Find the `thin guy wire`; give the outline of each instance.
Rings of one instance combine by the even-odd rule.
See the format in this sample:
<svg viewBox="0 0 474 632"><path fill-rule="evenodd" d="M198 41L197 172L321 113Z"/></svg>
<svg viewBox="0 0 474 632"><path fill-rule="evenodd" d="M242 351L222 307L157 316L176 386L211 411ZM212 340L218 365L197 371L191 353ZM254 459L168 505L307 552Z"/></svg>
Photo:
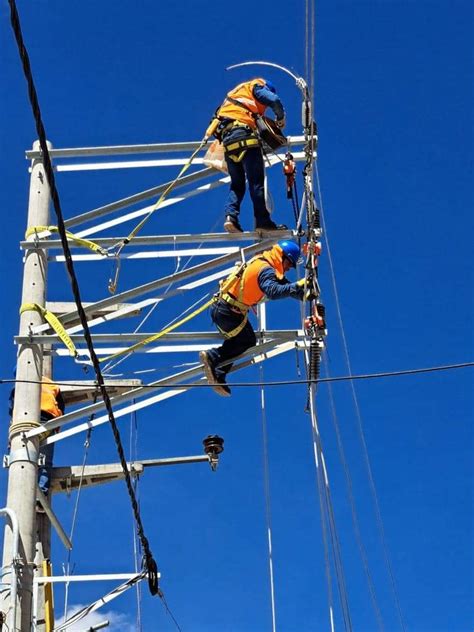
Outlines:
<svg viewBox="0 0 474 632"><path fill-rule="evenodd" d="M317 425L317 421L310 415L313 446L313 453L317 477L317 485L321 524L322 535L325 567L325 572L327 588L327 598L330 624L331 626L331 632L333 632L333 621L334 601L332 584L332 580L328 536L328 517L323 493L324 483L322 468L318 451L317 435L319 431Z"/></svg>
<svg viewBox="0 0 474 632"><path fill-rule="evenodd" d="M384 553L385 563L388 571L401 629L406 632L406 628L401 608L401 604L390 557L386 540L384 527L379 502L369 458L368 450L365 438L360 410L353 380L351 380L351 386L352 396L356 413L358 433L361 444L370 487L375 509L376 519L380 535ZM329 241L327 233L321 193L320 181L318 167L316 162L316 176L318 189L318 193L321 209L321 218L327 251L333 289L335 299L336 311L343 345L346 364L349 375L352 375L352 370L347 341L344 328L334 269Z"/></svg>
<svg viewBox="0 0 474 632"><path fill-rule="evenodd" d="M270 485L268 446L268 435L265 402L265 396L264 385L261 388L261 408L262 430L263 455L264 477L265 505L268 550L269 573L270 583L271 609L272 613L272 628L273 632L277 631L276 622L275 593L274 584L273 557L272 532L271 498ZM262 383L263 381L263 364L259 367Z"/></svg>
<svg viewBox="0 0 474 632"><path fill-rule="evenodd" d="M368 585L370 595L379 630L384 631L384 627L383 620L377 598L375 588L371 574L366 550L362 539L355 502L352 490L353 488L352 479L346 457L342 440L331 383L328 386L328 392L331 412L337 441L339 456L342 463L346 481L347 491L351 509L351 513L355 536L361 557ZM324 366L328 374L328 365L326 357L324 357Z"/></svg>
<svg viewBox="0 0 474 632"><path fill-rule="evenodd" d="M85 441L84 442L84 453L79 484L77 491L71 526L69 538L72 545L73 539L79 503L82 487L85 468L90 444L90 440L92 432L92 428L89 428L87 432ZM69 589L69 582L66 582L65 587L64 614L64 621L66 621L67 616ZM68 552L66 566L66 573L69 577L70 571L72 548ZM91 414L90 420L91 422L95 416ZM98 399L94 396L94 403Z"/></svg>
<svg viewBox="0 0 474 632"><path fill-rule="evenodd" d="M309 390L309 410L313 435L313 443L319 466L318 473L321 477L321 494L323 494L325 506L329 523L329 531L331 539L333 557L344 624L346 631L351 631L352 627L347 596L347 591L338 535L334 515L323 451L321 438L317 420L315 399L316 387L312 385ZM309 355L306 351L307 366L309 371ZM330 614L332 613L333 608L331 603ZM324 478L321 476L324 472Z"/></svg>

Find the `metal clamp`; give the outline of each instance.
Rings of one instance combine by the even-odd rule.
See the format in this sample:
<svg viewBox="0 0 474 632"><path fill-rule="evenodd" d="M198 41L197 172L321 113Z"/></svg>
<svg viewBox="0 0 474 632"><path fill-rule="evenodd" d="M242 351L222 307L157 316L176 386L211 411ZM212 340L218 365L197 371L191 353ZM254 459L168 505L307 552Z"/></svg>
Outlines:
<svg viewBox="0 0 474 632"><path fill-rule="evenodd" d="M21 448L3 457L3 467L6 468L10 467L13 463L18 462L31 462L36 463L39 465L44 465L44 455L39 453L38 451L32 447L28 448Z"/></svg>

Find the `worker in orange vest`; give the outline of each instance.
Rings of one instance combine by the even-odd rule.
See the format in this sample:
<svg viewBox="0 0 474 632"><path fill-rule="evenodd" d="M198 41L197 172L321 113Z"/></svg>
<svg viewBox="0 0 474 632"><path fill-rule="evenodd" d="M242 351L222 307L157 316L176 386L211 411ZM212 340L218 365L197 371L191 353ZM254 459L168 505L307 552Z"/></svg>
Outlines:
<svg viewBox="0 0 474 632"><path fill-rule="evenodd" d="M251 198L253 203L256 230L285 230L286 226L277 224L270 218L270 214L266 206L264 189L265 171L262 152L259 140L256 134L256 122L254 116L263 115L267 107L271 108L275 114L277 126L282 130L285 125L285 111L274 86L270 81L260 78L256 78L238 85L228 93L223 103L216 113L216 117L220 122L215 133L224 145L226 163L231 180L229 193L225 207L225 219L224 228L227 232L234 233L243 231L239 221L240 206L245 194L247 178Z"/></svg>
<svg viewBox="0 0 474 632"><path fill-rule="evenodd" d="M226 382L226 376L232 366L231 360L256 344L256 336L248 317L248 310L266 298L273 300L288 297L303 300L305 287L299 282L289 282L285 277L285 273L290 269L295 267L300 255L300 248L295 242L285 240L256 256L227 279L222 285L225 290L221 290L218 300L211 306L211 318L225 339L220 347L200 352L199 356L204 368L207 379L217 393L223 396L228 396L232 393Z"/></svg>
<svg viewBox="0 0 474 632"><path fill-rule="evenodd" d="M43 376L41 386L40 415L40 419L42 423L46 422L64 415L65 405L63 397L59 387L50 379ZM53 443L41 446L39 455L43 458L44 463L38 467L38 486L47 497L49 493L55 444ZM13 414L15 388L11 390L10 397L10 418ZM51 432L57 432L57 429ZM36 509L40 509L39 505ZM45 438L43 434L42 438Z"/></svg>

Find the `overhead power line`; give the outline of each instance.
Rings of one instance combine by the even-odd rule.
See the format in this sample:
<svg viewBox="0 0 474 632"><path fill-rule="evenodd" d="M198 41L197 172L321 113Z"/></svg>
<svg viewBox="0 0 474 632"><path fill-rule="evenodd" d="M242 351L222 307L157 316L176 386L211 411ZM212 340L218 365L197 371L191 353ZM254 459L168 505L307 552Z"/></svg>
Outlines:
<svg viewBox="0 0 474 632"><path fill-rule="evenodd" d="M350 375L319 378L316 380L304 379L290 380L268 381L237 382L229 383L229 386L238 388L243 387L280 386L305 385L316 383L324 383L363 380L370 380L403 376L446 371L458 369L470 368L474 367L474 362L465 362L463 363L401 370L397 371ZM184 384L188 388L212 388L213 384L203 383L182 383L180 384L164 384L160 385L146 384L140 385L139 389L157 389L161 388L165 389L182 388ZM31 380L20 380L13 378L4 378L0 380L0 384L28 383L35 384L43 384L43 381ZM70 381L66 382L54 381L59 386L69 386L84 387L84 382L79 382L75 383ZM122 384L118 381L114 381L113 387L118 388L122 388L127 387L133 390L127 382Z"/></svg>

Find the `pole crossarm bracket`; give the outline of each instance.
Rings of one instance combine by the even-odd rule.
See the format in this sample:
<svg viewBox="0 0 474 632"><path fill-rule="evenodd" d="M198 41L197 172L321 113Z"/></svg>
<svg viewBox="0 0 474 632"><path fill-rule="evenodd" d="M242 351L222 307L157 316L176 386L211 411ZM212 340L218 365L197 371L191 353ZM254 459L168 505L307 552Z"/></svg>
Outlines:
<svg viewBox="0 0 474 632"><path fill-rule="evenodd" d="M47 498L40 489L38 486L36 494L37 502L39 502L51 523L57 534L67 550L72 550L73 546L69 538L62 527L58 519L52 509Z"/></svg>
<svg viewBox="0 0 474 632"><path fill-rule="evenodd" d="M141 296L168 286L170 283L174 283L200 275L206 271L218 269L224 266L235 263L236 259L237 253L231 253L167 276L163 277L92 304L84 310L88 317L96 311L136 297ZM273 237L269 237L261 243L246 247L241 250L241 257L250 258L260 251L272 246L280 239L281 235L277 234ZM76 321L78 317L77 309L61 317L61 324L68 325L72 322ZM32 328L32 333L39 333L49 330L51 326L47 323ZM167 292L166 297L172 295L172 292Z"/></svg>
<svg viewBox="0 0 474 632"><path fill-rule="evenodd" d="M120 463L113 463L100 465L59 467L53 468L51 484L51 491L54 493L69 493L80 486L83 488L106 484L124 479L124 474ZM136 461L128 463L128 468L131 475L135 477L140 477L146 468L174 465L201 463L209 463L209 458L207 454L193 456L165 458L140 461Z"/></svg>
<svg viewBox="0 0 474 632"><path fill-rule="evenodd" d="M172 376L164 378L145 386L137 388L111 399L114 410L115 419L183 393L194 387L207 387L206 381L203 377L203 369L201 364L194 368L188 369ZM307 349L309 342L302 332L296 339L288 341L270 340L248 350L238 358L231 370L233 372L295 349ZM89 417L104 408L103 402L98 402L45 423L41 428L30 431L31 436L48 431L84 417ZM71 428L50 436L45 440L45 444L53 443L108 422L108 415L102 415ZM161 391L157 394L119 409L115 409L117 405L150 395L155 391ZM196 380L189 385L189 380Z"/></svg>

